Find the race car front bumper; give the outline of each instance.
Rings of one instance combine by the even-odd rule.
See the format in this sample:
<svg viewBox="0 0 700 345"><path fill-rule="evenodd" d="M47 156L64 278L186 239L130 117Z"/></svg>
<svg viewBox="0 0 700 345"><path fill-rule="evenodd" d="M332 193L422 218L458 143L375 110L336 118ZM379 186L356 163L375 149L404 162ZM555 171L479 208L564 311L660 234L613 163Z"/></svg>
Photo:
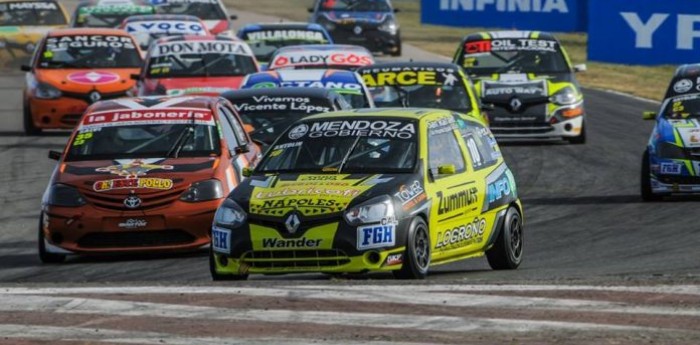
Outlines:
<svg viewBox="0 0 700 345"><path fill-rule="evenodd" d="M672 177L665 175L660 177L652 176L650 178L652 193L662 195L687 194L700 194L700 178L696 177L688 177L674 176Z"/></svg>
<svg viewBox="0 0 700 345"><path fill-rule="evenodd" d="M89 105L86 101L67 97L63 97L56 99L43 99L31 98L27 101L32 121L35 127L45 129L70 129L74 128Z"/></svg>
<svg viewBox="0 0 700 345"><path fill-rule="evenodd" d="M570 137L575 137L581 135L584 121L583 115L575 118L555 123L547 123L523 125L504 126L491 122L491 130L498 139L540 139L547 140L560 139Z"/></svg>

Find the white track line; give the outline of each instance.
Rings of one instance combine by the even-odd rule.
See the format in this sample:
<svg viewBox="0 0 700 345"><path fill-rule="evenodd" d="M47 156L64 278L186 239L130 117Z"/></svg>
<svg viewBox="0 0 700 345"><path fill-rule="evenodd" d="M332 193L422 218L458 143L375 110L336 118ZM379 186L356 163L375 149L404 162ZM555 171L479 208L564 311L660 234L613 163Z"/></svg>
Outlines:
<svg viewBox="0 0 700 345"><path fill-rule="evenodd" d="M368 328L417 330L470 333L475 331L486 332L537 332L549 330L592 331L642 331L657 332L660 328L609 325L590 323L480 318L440 316L402 315L393 314L319 311L308 311L277 309L242 309L125 301L47 296L19 295L5 295L0 298L0 310L5 311L39 312L46 313L103 315L129 317L143 316L165 318L237 321L272 323L307 323L321 325L336 325Z"/></svg>

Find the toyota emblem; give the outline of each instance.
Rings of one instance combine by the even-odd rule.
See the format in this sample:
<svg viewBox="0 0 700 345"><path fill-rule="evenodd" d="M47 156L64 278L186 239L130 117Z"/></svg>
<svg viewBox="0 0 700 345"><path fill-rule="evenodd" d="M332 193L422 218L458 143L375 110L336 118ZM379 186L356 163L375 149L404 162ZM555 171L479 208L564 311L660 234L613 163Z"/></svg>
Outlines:
<svg viewBox="0 0 700 345"><path fill-rule="evenodd" d="M133 209L135 209L141 206L142 201L138 196L134 195L129 195L123 202L126 208Z"/></svg>
<svg viewBox="0 0 700 345"><path fill-rule="evenodd" d="M519 111L522 106L522 102L517 98L513 98L510 102L510 106L512 110L516 112Z"/></svg>
<svg viewBox="0 0 700 345"><path fill-rule="evenodd" d="M285 226L287 230L290 234L293 234L297 231L301 224L300 220L297 214L295 213L291 213L287 218L285 222Z"/></svg>
<svg viewBox="0 0 700 345"><path fill-rule="evenodd" d="M91 93L90 93L89 97L92 103L94 103L100 100L101 98L101 96L99 92L95 91Z"/></svg>

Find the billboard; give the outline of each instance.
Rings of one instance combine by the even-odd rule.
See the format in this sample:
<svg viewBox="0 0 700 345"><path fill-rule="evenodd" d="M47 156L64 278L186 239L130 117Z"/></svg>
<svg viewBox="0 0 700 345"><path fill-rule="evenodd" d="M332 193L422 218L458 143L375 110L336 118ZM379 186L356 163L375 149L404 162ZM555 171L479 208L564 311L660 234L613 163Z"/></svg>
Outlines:
<svg viewBox="0 0 700 345"><path fill-rule="evenodd" d="M694 63L700 62L700 0L676 0L670 1L648 0L589 0L589 26L588 59L594 61L629 64L648 65Z"/></svg>
<svg viewBox="0 0 700 345"><path fill-rule="evenodd" d="M425 24L430 24L463 27L477 27L551 31L562 32L581 32L586 30L588 17L586 13L588 0L421 0L421 21Z"/></svg>

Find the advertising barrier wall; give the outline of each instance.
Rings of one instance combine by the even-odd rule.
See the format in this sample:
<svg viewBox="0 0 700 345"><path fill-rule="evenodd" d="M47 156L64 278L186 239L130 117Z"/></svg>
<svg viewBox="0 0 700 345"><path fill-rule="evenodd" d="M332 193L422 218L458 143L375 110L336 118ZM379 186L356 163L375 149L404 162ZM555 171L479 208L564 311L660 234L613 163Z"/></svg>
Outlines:
<svg viewBox="0 0 700 345"><path fill-rule="evenodd" d="M476 27L499 28L523 30L536 30L562 32L581 32L586 30L587 14L587 0L422 0L421 5L422 10L421 23L462 27Z"/></svg>
<svg viewBox="0 0 700 345"><path fill-rule="evenodd" d="M589 35L588 50L589 60L606 62L647 65L695 63L700 62L700 0L674 0L670 1L648 0L588 0L590 4L589 11Z"/></svg>

